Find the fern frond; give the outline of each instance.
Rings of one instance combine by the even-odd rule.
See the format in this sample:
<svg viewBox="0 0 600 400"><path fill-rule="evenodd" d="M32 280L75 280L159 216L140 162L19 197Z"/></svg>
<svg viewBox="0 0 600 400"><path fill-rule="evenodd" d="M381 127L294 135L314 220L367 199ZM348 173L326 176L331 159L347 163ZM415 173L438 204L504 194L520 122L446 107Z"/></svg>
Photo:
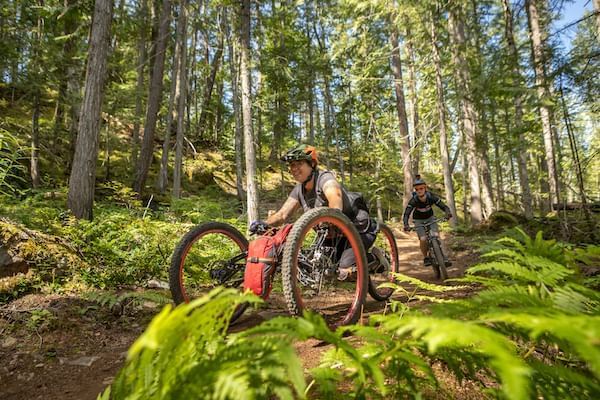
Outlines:
<svg viewBox="0 0 600 400"><path fill-rule="evenodd" d="M506 280L504 279L494 278L486 276L475 275L471 274L468 274L460 278L456 278L452 280L462 283L473 284L480 284L489 287L506 286Z"/></svg>
<svg viewBox="0 0 600 400"><path fill-rule="evenodd" d="M482 254L482 258L497 258L510 260L519 262L524 262L525 256L518 252L511 249L505 248L495 250Z"/></svg>
<svg viewBox="0 0 600 400"><path fill-rule="evenodd" d="M420 289L435 292L447 292L465 289L468 286L447 286L434 284L422 281L422 280L409 276L399 273L392 273L394 281L399 282L405 282L413 285ZM393 284L385 283L380 287L392 287Z"/></svg>
<svg viewBox="0 0 600 400"><path fill-rule="evenodd" d="M570 367L566 367L558 364L548 365L536 360L529 360L529 364L533 368L532 381L537 391L537 397L552 399L575 399L598 398L597 394L600 393L600 385L597 380L582 372Z"/></svg>
<svg viewBox="0 0 600 400"><path fill-rule="evenodd" d="M502 385L502 391L507 398L514 399L529 399L529 388L528 375L531 371L527 366L516 354L516 349L513 343L504 336L490 329L471 322L463 322L454 320L428 317L407 317L402 319L390 318L382 323L382 328L386 331L402 337L409 335L423 342L427 347L428 352L433 355L440 350L445 348L462 350L461 352L473 354L489 359L488 363L498 376Z"/></svg>
<svg viewBox="0 0 600 400"><path fill-rule="evenodd" d="M566 286L561 288L557 288L550 296L555 308L570 314L598 314L600 311L600 302L589 297L584 294L592 295L592 292L596 298L598 293L578 285L576 286ZM579 286L579 290L575 289Z"/></svg>
<svg viewBox="0 0 600 400"><path fill-rule="evenodd" d="M465 273L470 274L494 271L499 272L523 283L530 283L543 284L550 287L554 287L560 282L573 273L573 272L565 267L550 260L539 257L529 256L524 258L527 260L527 266L522 265L514 262L500 261L484 263L476 265L468 269Z"/></svg>
<svg viewBox="0 0 600 400"><path fill-rule="evenodd" d="M504 313L505 314L489 315L484 318L487 322L499 322L506 323L527 330L531 338L535 340L543 335L548 335L573 348L577 355L589 365L590 369L598 379L600 376L600 349L598 345L598 339L600 336L600 317L556 315L552 316L544 316L528 314Z"/></svg>
<svg viewBox="0 0 600 400"><path fill-rule="evenodd" d="M503 237L495 241L495 243L513 247L517 249L519 251L524 254L526 251L525 252L525 247L522 243L517 240L513 238L507 237Z"/></svg>

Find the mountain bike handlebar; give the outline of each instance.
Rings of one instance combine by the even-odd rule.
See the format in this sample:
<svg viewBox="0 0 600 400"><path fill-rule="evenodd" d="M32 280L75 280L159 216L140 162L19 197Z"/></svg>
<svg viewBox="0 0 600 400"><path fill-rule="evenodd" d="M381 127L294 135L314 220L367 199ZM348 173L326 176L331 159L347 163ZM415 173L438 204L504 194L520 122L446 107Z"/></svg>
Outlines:
<svg viewBox="0 0 600 400"><path fill-rule="evenodd" d="M445 216L444 217L438 218L434 218L434 220L424 224L418 226L421 227L427 227L435 223L440 222L444 222L449 220L449 218ZM417 226L415 225L411 226L409 226L409 231L413 231L416 230Z"/></svg>

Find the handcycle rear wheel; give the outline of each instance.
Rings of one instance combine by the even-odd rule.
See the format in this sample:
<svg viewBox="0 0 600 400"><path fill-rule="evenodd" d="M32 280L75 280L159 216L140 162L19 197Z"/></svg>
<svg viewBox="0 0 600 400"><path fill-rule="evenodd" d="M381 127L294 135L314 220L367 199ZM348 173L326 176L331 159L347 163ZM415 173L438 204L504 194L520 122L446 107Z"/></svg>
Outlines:
<svg viewBox="0 0 600 400"><path fill-rule="evenodd" d="M360 316L367 290L368 279L364 246L353 223L340 210L324 207L308 210L294 225L286 241L282 258L282 270L283 290L290 314L301 315L306 309L320 313L331 328L356 322ZM356 279L352 281L338 281L337 276L337 265L334 260L339 260L340 244L351 248L356 261ZM330 233L329 242L321 243L319 234L314 232L325 230ZM334 241L338 244L329 246ZM335 238L331 233L335 232Z"/></svg>
<svg viewBox="0 0 600 400"><path fill-rule="evenodd" d="M373 271L369 271L369 282L368 291L372 298L378 301L386 301L393 293L393 288L378 288L379 285L388 282L393 282L392 273L397 273L399 269L399 256L396 241L392 231L387 225L379 222L379 232L376 240L373 246L379 248L382 252L386 260L386 265L380 265Z"/></svg>
<svg viewBox="0 0 600 400"><path fill-rule="evenodd" d="M220 285L233 288L241 288L242 286L248 246L248 240L234 227L225 223L215 222L209 222L197 226L184 235L174 251L169 272L169 284L173 299L176 304L190 301L207 293L212 289ZM240 305L235 311L231 318L230 322L235 321L244 311L247 305Z"/></svg>
<svg viewBox="0 0 600 400"><path fill-rule="evenodd" d="M436 237L431 240L431 244L434 258L433 268L436 279L440 279L444 281L448 278L447 271L443 254L439 241Z"/></svg>

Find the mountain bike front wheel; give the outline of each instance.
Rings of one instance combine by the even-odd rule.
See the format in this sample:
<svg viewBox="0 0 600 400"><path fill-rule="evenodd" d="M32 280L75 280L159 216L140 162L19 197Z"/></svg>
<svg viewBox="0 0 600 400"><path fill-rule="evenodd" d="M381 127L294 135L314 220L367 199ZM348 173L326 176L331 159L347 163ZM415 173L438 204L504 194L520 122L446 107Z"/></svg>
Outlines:
<svg viewBox="0 0 600 400"><path fill-rule="evenodd" d="M282 259L282 270L283 290L290 313L294 315L301 315L304 311L309 310L319 313L331 328L356 322L360 316L367 291L368 277L365 250L359 235L353 223L340 210L324 207L308 210L294 225L286 241ZM348 249L353 254L356 265L356 272L343 281L339 280L337 266L342 253ZM350 254L345 252L344 258Z"/></svg>
<svg viewBox="0 0 600 400"><path fill-rule="evenodd" d="M432 249L434 258L434 264L433 266L436 279L440 279L444 281L448 278L447 271L445 264L444 256L441 248L439 240L437 238L433 238L431 242Z"/></svg>
<svg viewBox="0 0 600 400"><path fill-rule="evenodd" d="M215 222L209 222L197 226L184 235L174 251L169 272L169 284L173 299L176 304L190 301L207 293L212 289L218 286L222 286L241 289L243 281L248 247L248 240L234 227L225 223ZM246 305L241 305L235 311L230 321L231 323L244 312Z"/></svg>

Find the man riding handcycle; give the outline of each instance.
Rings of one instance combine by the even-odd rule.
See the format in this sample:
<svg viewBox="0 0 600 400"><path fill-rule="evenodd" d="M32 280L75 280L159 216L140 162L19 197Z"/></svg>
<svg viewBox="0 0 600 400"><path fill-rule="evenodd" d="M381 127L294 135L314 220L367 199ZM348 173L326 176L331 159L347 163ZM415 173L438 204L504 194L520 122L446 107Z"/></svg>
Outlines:
<svg viewBox="0 0 600 400"><path fill-rule="evenodd" d="M378 286L391 280L390 273L398 271L398 252L393 234L388 227L370 218L362 194L348 191L339 184L332 172L319 169L317 152L313 146L301 145L287 152L281 159L288 164L290 172L297 183L281 208L263 221L252 221L249 231L258 237L250 243L238 230L227 224L211 222L197 226L183 238L174 253L170 273L170 284L175 302L189 301L213 286L220 285L249 289L265 299L270 295L275 272L281 270L282 289L288 309L293 315L301 315L304 310L312 310L320 313L332 327L355 322L359 318L367 291L378 301L387 300L393 289ZM275 228L290 218L301 206L304 213L294 224ZM244 309L236 311L234 319L240 316Z"/></svg>

